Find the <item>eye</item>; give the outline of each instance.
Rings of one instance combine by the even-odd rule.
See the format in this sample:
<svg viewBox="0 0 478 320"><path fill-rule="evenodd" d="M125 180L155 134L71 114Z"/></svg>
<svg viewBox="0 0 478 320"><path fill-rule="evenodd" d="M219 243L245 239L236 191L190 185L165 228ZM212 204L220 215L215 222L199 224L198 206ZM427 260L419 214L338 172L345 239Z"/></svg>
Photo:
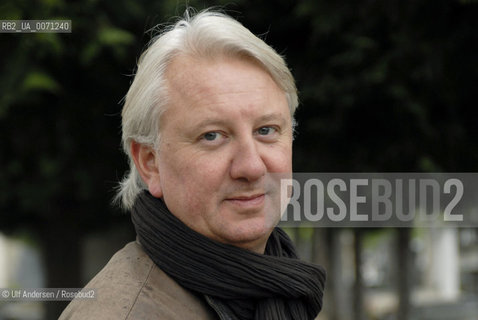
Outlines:
<svg viewBox="0 0 478 320"><path fill-rule="evenodd" d="M221 135L217 132L208 132L204 134L203 137L204 140L211 141L217 140L220 136Z"/></svg>
<svg viewBox="0 0 478 320"><path fill-rule="evenodd" d="M227 135L224 133L220 131L210 131L205 133L200 136L199 140L208 145L217 145L221 144L227 139Z"/></svg>
<svg viewBox="0 0 478 320"><path fill-rule="evenodd" d="M270 135L276 132L278 130L273 127L267 126L266 126L258 129L257 132L258 134L263 136Z"/></svg>

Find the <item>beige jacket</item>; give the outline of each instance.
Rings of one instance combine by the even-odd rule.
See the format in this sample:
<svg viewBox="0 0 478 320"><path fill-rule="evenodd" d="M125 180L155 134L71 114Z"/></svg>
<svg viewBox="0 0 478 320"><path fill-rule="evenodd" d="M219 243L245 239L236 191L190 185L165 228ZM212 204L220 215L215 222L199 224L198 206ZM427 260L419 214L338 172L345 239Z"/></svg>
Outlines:
<svg viewBox="0 0 478 320"><path fill-rule="evenodd" d="M210 320L218 320L217 316L204 299L181 287L172 279L159 269L136 242L131 242L115 254L101 272L96 275L88 284L86 288L96 289L96 299L74 299L63 312L59 319L64 320L70 319L74 320L93 319L131 320L136 319L183 320L187 319Z"/></svg>

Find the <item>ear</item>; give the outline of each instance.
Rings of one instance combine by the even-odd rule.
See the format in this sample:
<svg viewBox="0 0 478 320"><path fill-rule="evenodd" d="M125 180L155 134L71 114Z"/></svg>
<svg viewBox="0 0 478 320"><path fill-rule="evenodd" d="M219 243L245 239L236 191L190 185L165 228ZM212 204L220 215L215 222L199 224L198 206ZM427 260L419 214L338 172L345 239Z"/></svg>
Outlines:
<svg viewBox="0 0 478 320"><path fill-rule="evenodd" d="M132 141L131 143L130 150L136 167L142 179L148 187L149 191L153 196L160 199L163 195L160 182L160 178L159 169L157 163L157 155L154 149L150 146L145 145Z"/></svg>

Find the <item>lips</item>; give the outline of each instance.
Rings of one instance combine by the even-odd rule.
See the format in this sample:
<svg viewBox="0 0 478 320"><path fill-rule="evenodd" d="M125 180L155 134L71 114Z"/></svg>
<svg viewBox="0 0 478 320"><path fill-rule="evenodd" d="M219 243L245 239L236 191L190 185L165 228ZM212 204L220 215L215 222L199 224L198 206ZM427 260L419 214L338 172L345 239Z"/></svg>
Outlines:
<svg viewBox="0 0 478 320"><path fill-rule="evenodd" d="M246 208L250 208L259 207L263 205L265 198L265 194L263 193L257 193L259 194L247 195L242 195L232 196L227 198L226 201L237 206L243 207Z"/></svg>

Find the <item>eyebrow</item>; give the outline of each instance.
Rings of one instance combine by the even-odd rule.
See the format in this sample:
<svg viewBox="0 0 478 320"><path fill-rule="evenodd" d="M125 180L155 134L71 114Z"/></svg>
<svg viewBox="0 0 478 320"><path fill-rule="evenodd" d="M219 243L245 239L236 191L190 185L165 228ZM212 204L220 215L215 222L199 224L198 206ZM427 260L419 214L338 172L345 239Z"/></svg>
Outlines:
<svg viewBox="0 0 478 320"><path fill-rule="evenodd" d="M196 124L192 125L191 128L196 130L207 126L210 125L224 125L230 120L224 120L219 118L213 117L209 117L202 120ZM282 115L281 113L275 112L276 113L272 113L260 116L256 121L256 122L279 121L280 121L280 125L285 125L286 121L286 120Z"/></svg>
<svg viewBox="0 0 478 320"><path fill-rule="evenodd" d="M218 118L209 117L204 119L198 123L192 125L191 127L193 130L197 130L210 125L224 125L225 123L225 121Z"/></svg>
<svg viewBox="0 0 478 320"><path fill-rule="evenodd" d="M264 115L258 118L259 122L264 122L273 120L276 121L280 121L282 126L283 125L284 125L286 121L284 118L281 113L279 113L275 112L277 113L272 113Z"/></svg>

